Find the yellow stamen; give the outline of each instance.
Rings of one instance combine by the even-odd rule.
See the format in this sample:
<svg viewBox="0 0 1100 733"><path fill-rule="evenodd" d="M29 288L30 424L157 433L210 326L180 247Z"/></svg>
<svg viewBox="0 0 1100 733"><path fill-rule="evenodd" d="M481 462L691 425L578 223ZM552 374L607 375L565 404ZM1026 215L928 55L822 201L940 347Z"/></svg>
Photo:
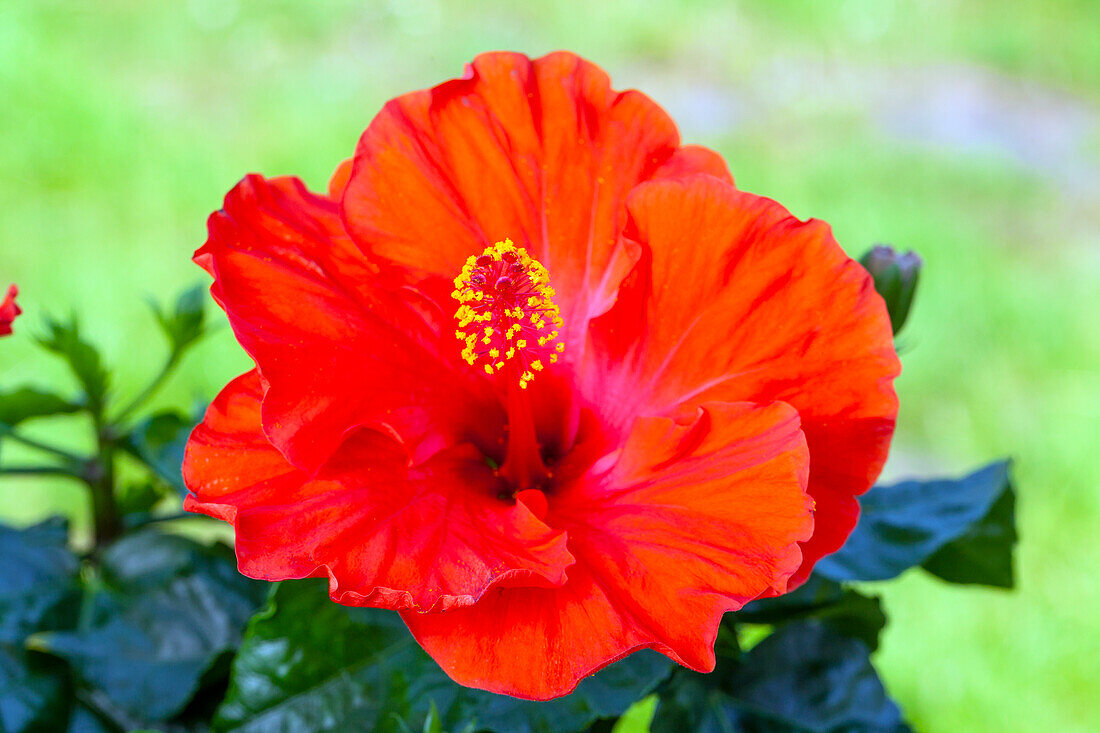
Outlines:
<svg viewBox="0 0 1100 733"><path fill-rule="evenodd" d="M549 275L545 267L531 257L524 248L517 247L508 239L487 247L482 254L468 258L455 280L452 296L460 305L454 314L459 324L454 336L463 342L462 358L471 365L480 365L488 375L506 371L515 376L521 388L525 388L546 365L557 363L557 354L564 352L564 344L559 341L559 331L564 325L558 308L553 300L556 291L549 285Z"/></svg>

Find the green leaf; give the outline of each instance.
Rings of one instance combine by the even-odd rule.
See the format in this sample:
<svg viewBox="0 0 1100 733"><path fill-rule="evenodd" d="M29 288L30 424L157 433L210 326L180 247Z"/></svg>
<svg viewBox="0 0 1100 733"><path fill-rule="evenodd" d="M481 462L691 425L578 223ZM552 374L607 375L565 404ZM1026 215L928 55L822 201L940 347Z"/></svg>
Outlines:
<svg viewBox="0 0 1100 733"><path fill-rule="evenodd" d="M741 611L728 615L723 623L745 623L777 625L809 619L817 619L829 625L841 635L859 639L871 649L877 649L881 632L886 624L886 618L879 597L866 595L815 573L801 586L793 592L778 597L756 600L746 605Z"/></svg>
<svg viewBox="0 0 1100 733"><path fill-rule="evenodd" d="M737 664L729 659L719 659L715 670L707 676L685 670L677 670L668 683L661 687L658 702L650 727L651 733L680 733L684 731L695 733L745 733L744 718L735 701L722 685L734 675Z"/></svg>
<svg viewBox="0 0 1100 733"><path fill-rule="evenodd" d="M442 720L434 703L432 702L427 716L421 729L421 733L444 733Z"/></svg>
<svg viewBox="0 0 1100 733"><path fill-rule="evenodd" d="M868 647L859 640L841 635L828 623L814 620L785 625L748 652L741 663L725 661L711 676L682 671L662 691L652 727L653 733L690 730L700 733L756 732L829 733L840 731L859 731L863 733L899 733L909 730L895 704L890 700L871 663Z"/></svg>
<svg viewBox="0 0 1100 733"><path fill-rule="evenodd" d="M1012 585L1012 553L1016 538L1014 511L1014 492L1007 461L1000 461L957 480L910 481L887 487L875 487L861 502L861 518L855 530L842 549L818 562L817 573L838 581L890 579L911 567L922 565L945 580L1008 587Z"/></svg>
<svg viewBox="0 0 1100 733"><path fill-rule="evenodd" d="M153 508L165 497L166 493L161 484L148 480L125 483L118 491L116 497L118 512L131 521L149 517Z"/></svg>
<svg viewBox="0 0 1100 733"><path fill-rule="evenodd" d="M153 415L139 422L122 443L122 447L146 464L156 475L177 491L180 496L186 496L187 490L182 478L182 465L186 444L191 431L201 419L201 413L194 417L189 418L175 410L166 410Z"/></svg>
<svg viewBox="0 0 1100 733"><path fill-rule="evenodd" d="M636 654L584 681L572 695L542 704L462 687L452 682L414 641L396 613L375 609L352 609L330 602L324 580L282 582L271 594L267 607L250 622L243 646L236 659L228 694L214 721L215 731L328 730L402 731L422 729L434 704L443 730L458 731L468 729L516 732L579 731L598 718L617 716L666 677L671 663L656 653Z"/></svg>
<svg viewBox="0 0 1100 733"><path fill-rule="evenodd" d="M114 733L115 729L106 723L96 714L84 706L79 704L74 706L65 733Z"/></svg>
<svg viewBox="0 0 1100 733"><path fill-rule="evenodd" d="M180 294L172 312L165 312L156 303L151 304L158 322L169 341L173 358L178 358L188 348L201 338L204 333L204 310L206 289L199 284Z"/></svg>
<svg viewBox="0 0 1100 733"><path fill-rule="evenodd" d="M75 624L79 605L78 571L80 563L67 547L67 525L61 518L52 518L40 524L20 530L0 525L0 629L0 731L51 730L63 728L68 711L66 700L69 689L63 665L24 648L29 635L40 631L71 627Z"/></svg>
<svg viewBox="0 0 1100 733"><path fill-rule="evenodd" d="M68 548L67 522L55 516L39 524L20 530L0 525L0 600L0 642L21 646L26 637L40 630L65 628L75 623L79 594L77 580L79 561Z"/></svg>
<svg viewBox="0 0 1100 733"><path fill-rule="evenodd" d="M0 393L0 422L10 426L14 426L25 420L34 418L75 412L80 409L79 405L73 403L55 394L31 387L22 387L10 392Z"/></svg>
<svg viewBox="0 0 1100 733"><path fill-rule="evenodd" d="M68 713L69 684L64 674L64 666L54 660L0 641L0 731L7 733L20 733L24 731L41 731L64 730Z"/></svg>
<svg viewBox="0 0 1100 733"><path fill-rule="evenodd" d="M123 538L105 551L102 560L102 587L94 591L88 603L95 610L88 624L75 631L36 636L36 647L67 659L85 683L99 688L126 713L143 720L164 720L182 711L202 684L212 682L204 675L214 667L223 653L238 648L244 624L262 600L265 585L239 575L231 549L220 545L208 546L180 537L147 530Z"/></svg>
<svg viewBox="0 0 1100 733"><path fill-rule="evenodd" d="M897 706L890 700L870 661L868 648L857 640L838 635L828 624L812 621L785 627L755 646L736 673L731 686L740 707L755 716L791 726L793 730L828 731L859 729L865 731L900 731L906 729Z"/></svg>
<svg viewBox="0 0 1100 733"><path fill-rule="evenodd" d="M1017 539L1015 520L1015 494L1010 483L983 519L971 526L967 532L940 548L921 565L925 570L947 581L962 584L978 584L1011 589L1014 585L1013 547Z"/></svg>
<svg viewBox="0 0 1100 733"><path fill-rule="evenodd" d="M49 318L47 325L48 333L39 341L43 346L63 358L86 393L88 406L94 412L101 412L109 385L109 378L97 350L82 338L78 321L74 314L66 324Z"/></svg>

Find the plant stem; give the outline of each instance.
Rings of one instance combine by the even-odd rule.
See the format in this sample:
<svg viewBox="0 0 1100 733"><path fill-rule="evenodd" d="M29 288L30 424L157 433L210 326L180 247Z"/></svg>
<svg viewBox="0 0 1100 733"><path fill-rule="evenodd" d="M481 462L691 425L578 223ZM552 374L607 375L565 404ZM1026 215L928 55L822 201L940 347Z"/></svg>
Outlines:
<svg viewBox="0 0 1100 733"><path fill-rule="evenodd" d="M169 355L161 369L151 382L114 418L113 423L118 425L123 421L161 388L176 365L180 356L174 352Z"/></svg>
<svg viewBox="0 0 1100 733"><path fill-rule="evenodd" d="M40 442L37 440L21 434L17 433L14 428L4 423L0 423L0 436L7 438L24 445L65 459L74 463L84 463L86 459L73 453L57 447Z"/></svg>
<svg viewBox="0 0 1100 733"><path fill-rule="evenodd" d="M98 549L109 543L123 532L123 521L120 515L115 494L115 454L119 432L115 429L160 389L178 362L179 354L174 350L168 357L159 372L147 386L137 395L108 424L103 409L93 414L96 429L98 474L88 476L87 481L91 495L95 534L94 547Z"/></svg>
<svg viewBox="0 0 1100 733"><path fill-rule="evenodd" d="M201 516L190 512L178 512L172 514L147 517L129 524L129 529L135 529L156 523L197 518Z"/></svg>
<svg viewBox="0 0 1100 733"><path fill-rule="evenodd" d="M114 491L115 475L114 455L115 447L107 428L102 423L102 416L97 414L95 418L98 449L96 465L99 470L91 473L85 477L90 489L94 526L94 543L97 548L103 546L121 534L122 526Z"/></svg>
<svg viewBox="0 0 1100 733"><path fill-rule="evenodd" d="M84 477L79 473L69 468L61 466L5 466L0 468L0 474L11 475L61 475L84 480Z"/></svg>

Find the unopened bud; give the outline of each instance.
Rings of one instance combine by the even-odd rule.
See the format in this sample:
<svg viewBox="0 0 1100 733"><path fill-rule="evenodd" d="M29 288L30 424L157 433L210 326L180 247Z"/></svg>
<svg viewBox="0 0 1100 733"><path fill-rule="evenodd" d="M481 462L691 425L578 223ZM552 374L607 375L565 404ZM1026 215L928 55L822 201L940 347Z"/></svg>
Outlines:
<svg viewBox="0 0 1100 733"><path fill-rule="evenodd" d="M923 262L917 254L911 251L901 254L888 245L876 245L860 258L860 262L872 276L876 290L885 300L888 310L894 335L899 332L907 319L913 300L920 272Z"/></svg>

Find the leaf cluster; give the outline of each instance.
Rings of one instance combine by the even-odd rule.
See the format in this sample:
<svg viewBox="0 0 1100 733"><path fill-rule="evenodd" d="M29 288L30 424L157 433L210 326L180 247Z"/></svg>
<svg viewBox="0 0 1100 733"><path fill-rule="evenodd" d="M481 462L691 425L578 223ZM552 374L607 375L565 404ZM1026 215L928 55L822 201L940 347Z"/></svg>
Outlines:
<svg viewBox="0 0 1100 733"><path fill-rule="evenodd" d="M152 728L163 730L202 730L225 689L231 656L240 645L243 627L262 601L266 586L238 574L231 549L221 544L207 545L148 527L126 535L107 546L96 561L80 557L70 550L65 522L55 518L23 530L0 527L0 551L19 564L5 563L0 573L0 731L113 731Z"/></svg>
<svg viewBox="0 0 1100 733"><path fill-rule="evenodd" d="M201 415L168 410L145 416L135 416L167 381L184 356L206 332L207 326L203 305L203 290L197 286L181 294L169 310L153 305L156 321L169 345L163 366L144 388L126 402L117 403L110 374L98 349L84 337L79 320L74 316L66 320L48 318L38 344L65 361L78 389L70 393L39 385L21 385L12 389L0 389L0 448L16 443L31 448L44 459L32 465L0 464L0 474L50 474L68 476L89 485L97 514L97 540L109 541L120 532L121 524L110 525L108 515L127 518L131 523L151 518L153 508L163 499L185 494L179 470L187 436ZM93 428L92 441L95 451L85 454L32 437L23 431L24 423L62 415L88 415ZM129 484L116 480L116 462L128 455L146 476Z"/></svg>

